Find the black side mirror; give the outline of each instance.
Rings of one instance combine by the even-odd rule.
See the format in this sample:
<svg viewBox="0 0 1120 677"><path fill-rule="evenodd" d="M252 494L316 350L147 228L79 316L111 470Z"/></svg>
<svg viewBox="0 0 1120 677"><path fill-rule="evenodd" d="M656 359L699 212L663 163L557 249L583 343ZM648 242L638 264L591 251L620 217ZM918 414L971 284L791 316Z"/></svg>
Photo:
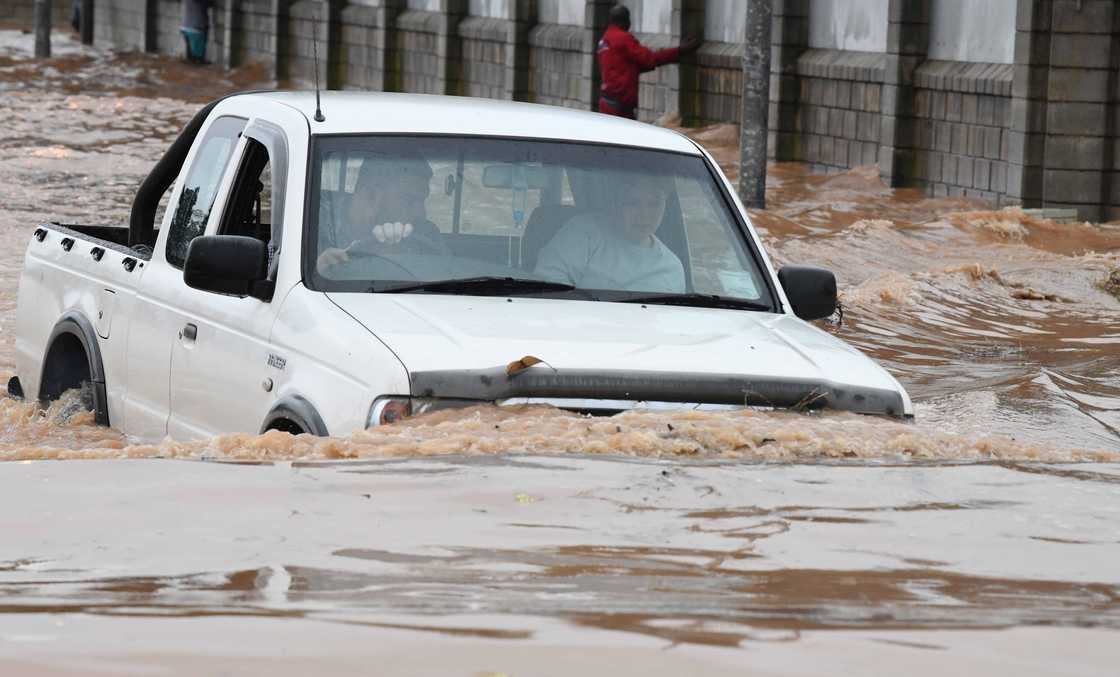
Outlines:
<svg viewBox="0 0 1120 677"><path fill-rule="evenodd" d="M183 273L185 283L193 288L216 293L243 297L252 294L255 284L266 279L268 262L267 249L264 243L253 237L228 235L198 236L192 240L187 251Z"/></svg>
<svg viewBox="0 0 1120 677"><path fill-rule="evenodd" d="M832 272L824 269L804 266L784 266L778 273L778 279L783 288L795 314L803 320L814 320L828 317L834 313L837 305L837 289L835 277Z"/></svg>

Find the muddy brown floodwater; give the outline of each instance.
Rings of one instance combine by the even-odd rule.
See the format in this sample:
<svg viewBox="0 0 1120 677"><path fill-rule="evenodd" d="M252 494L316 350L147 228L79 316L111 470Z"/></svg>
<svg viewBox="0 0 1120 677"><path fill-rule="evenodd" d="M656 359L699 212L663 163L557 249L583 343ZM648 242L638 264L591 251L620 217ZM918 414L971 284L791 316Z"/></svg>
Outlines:
<svg viewBox="0 0 1120 677"><path fill-rule="evenodd" d="M1120 228L1106 224L1057 224L972 200L935 198L882 186L873 167L824 176L784 163L770 168L769 209L752 214L776 262L821 265L836 271L843 299L844 321L826 328L874 357L901 380L917 403L915 424L838 414L639 412L593 420L546 408L444 412L340 439L234 434L197 442L135 443L98 426L69 398L43 412L24 402L0 399L0 674L304 674L330 671L409 675L732 674L1116 674L1120 599ZM23 250L39 221L125 224L134 189L199 102L261 82L263 70L194 69L160 56L93 51L59 35L52 61L32 61L30 36L0 25L0 376L14 372L12 325ZM734 174L735 128L689 130Z"/></svg>

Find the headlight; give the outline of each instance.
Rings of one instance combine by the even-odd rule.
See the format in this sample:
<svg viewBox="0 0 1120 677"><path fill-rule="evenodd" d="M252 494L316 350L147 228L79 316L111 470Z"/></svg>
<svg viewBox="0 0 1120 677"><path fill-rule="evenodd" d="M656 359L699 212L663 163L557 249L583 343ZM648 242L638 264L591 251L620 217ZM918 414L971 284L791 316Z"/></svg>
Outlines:
<svg viewBox="0 0 1120 677"><path fill-rule="evenodd" d="M471 400L440 398L412 398L404 396L383 396L376 399L372 404L369 411L366 428L395 423L407 418L438 410L460 408L482 404L481 401Z"/></svg>
<svg viewBox="0 0 1120 677"><path fill-rule="evenodd" d="M374 401L370 408L366 428L370 427L394 423L407 418L412 415L412 404L409 397L381 397Z"/></svg>

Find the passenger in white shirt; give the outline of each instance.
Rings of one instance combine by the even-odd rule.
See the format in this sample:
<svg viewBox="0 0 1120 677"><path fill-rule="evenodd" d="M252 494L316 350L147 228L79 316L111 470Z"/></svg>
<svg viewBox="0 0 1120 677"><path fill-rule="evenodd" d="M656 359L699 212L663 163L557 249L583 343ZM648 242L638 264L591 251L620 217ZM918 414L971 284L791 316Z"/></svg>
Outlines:
<svg viewBox="0 0 1120 677"><path fill-rule="evenodd" d="M608 210L574 216L540 252L534 273L546 279L573 284L579 288L667 293L683 293L685 289L684 269L679 259L655 234L662 221L669 192L672 187L670 179L647 175L627 174L618 181L619 195L617 204Z"/></svg>

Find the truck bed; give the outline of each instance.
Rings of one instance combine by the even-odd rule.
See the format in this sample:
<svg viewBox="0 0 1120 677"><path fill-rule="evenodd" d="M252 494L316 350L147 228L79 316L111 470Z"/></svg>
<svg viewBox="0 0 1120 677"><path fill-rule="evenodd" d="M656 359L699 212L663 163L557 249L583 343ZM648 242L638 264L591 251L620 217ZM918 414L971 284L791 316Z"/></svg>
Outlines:
<svg viewBox="0 0 1120 677"><path fill-rule="evenodd" d="M36 228L29 240L21 279L16 318L16 336L17 368L23 391L34 398L40 391L42 366L53 331L62 317L82 318L97 335L89 341L97 346L106 371L118 367L123 351L126 321L114 327L114 316L128 305L151 252L147 247L129 248L127 227L47 223Z"/></svg>
<svg viewBox="0 0 1120 677"><path fill-rule="evenodd" d="M99 246L107 247L131 256L137 256L146 260L150 257L150 252L144 248L131 249L128 244L129 236L129 228L125 226L99 226L75 224L48 223L40 227L57 231L63 235L75 236L83 240L88 240Z"/></svg>

